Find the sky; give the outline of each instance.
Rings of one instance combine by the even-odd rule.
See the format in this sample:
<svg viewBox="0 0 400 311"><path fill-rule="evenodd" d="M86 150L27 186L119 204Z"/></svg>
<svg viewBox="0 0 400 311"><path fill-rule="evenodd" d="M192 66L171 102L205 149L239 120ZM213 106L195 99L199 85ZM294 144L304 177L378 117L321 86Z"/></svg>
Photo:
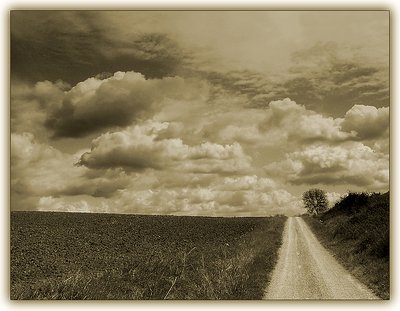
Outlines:
<svg viewBox="0 0 400 311"><path fill-rule="evenodd" d="M389 11L13 11L10 18L11 60L11 210L30 210L221 216L265 216L279 214L292 215L304 212L301 194L312 187L325 190L331 205L348 191L385 192L389 190Z"/></svg>

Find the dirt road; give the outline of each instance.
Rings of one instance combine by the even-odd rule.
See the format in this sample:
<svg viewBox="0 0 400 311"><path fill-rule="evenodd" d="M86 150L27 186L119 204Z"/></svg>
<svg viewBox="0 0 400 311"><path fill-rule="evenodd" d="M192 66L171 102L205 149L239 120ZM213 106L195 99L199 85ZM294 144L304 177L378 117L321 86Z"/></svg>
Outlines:
<svg viewBox="0 0 400 311"><path fill-rule="evenodd" d="M298 217L289 217L285 225L282 248L281 246L278 262L273 272L271 281L266 291L264 299L379 299L366 287L348 273L319 242L302 219Z"/></svg>

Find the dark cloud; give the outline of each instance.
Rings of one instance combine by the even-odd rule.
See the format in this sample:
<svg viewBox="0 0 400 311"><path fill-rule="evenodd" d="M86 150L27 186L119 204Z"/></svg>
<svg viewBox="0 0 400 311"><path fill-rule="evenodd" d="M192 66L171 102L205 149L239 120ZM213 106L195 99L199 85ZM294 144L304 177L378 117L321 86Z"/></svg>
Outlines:
<svg viewBox="0 0 400 311"><path fill-rule="evenodd" d="M204 70L192 60L194 54L185 50L167 34L158 32L146 32L133 29L126 30L119 24L108 24L103 12L73 11L13 11L11 15L11 70L13 78L23 79L31 81L47 80L54 81L61 79L73 85L78 82L102 73L131 70L142 73L146 78L159 78L178 74L186 76L199 76L209 81L213 86L209 101L227 91L231 94L247 97L246 106L253 107L267 107L270 101L282 99L288 97L307 108L337 116L341 116L355 104L370 105L380 107L389 106L389 82L388 65L357 57L357 49L346 49L332 42L318 43L308 48L293 53L292 63L287 72L282 72L279 76L248 70L223 71L219 70ZM101 80L107 75L97 76ZM83 126L80 122L73 127ZM342 49L347 52L341 54Z"/></svg>
<svg viewBox="0 0 400 311"><path fill-rule="evenodd" d="M359 104L380 107L389 106L389 73L387 64L375 63L367 59L358 59L356 51L351 50L348 55L340 55L338 45L329 42L324 44L319 43L309 49L293 53L293 60L288 72L284 72L278 77L249 70L220 72L211 71L201 73L202 77L209 80L216 88L217 93L221 94L225 91L247 97L246 106L257 108L267 108L269 102L279 100L288 97L309 109L336 117L341 116L353 106Z"/></svg>
<svg viewBox="0 0 400 311"><path fill-rule="evenodd" d="M53 138L66 137L82 137L99 130L117 126L128 126L135 120L148 118L161 109L163 101L170 100L180 101L184 100L188 101L196 99L203 87L193 80L188 82L178 77L167 77L160 79L147 79L139 73L131 72L117 72L111 77L102 79L96 78L91 78L79 83L68 91L61 91L58 85L46 82L47 87L40 92L36 92L38 83L31 92L31 96L43 104L47 117L45 123L46 127L54 132ZM52 98L51 102L47 98Z"/></svg>
<svg viewBox="0 0 400 311"><path fill-rule="evenodd" d="M199 75L204 79L208 80L213 87L210 99L211 103L215 97L222 96L227 92L237 96L245 95L247 99L246 105L250 107L254 106L258 107L257 103L261 101L264 105L266 100L273 98L277 90L273 88L274 84L272 81L263 74L248 70L243 70L237 71L220 72L214 71L199 71L193 74ZM260 95L264 95L268 94L264 97L260 99Z"/></svg>
<svg viewBox="0 0 400 311"><path fill-rule="evenodd" d="M336 63L329 63L319 69L305 70L295 75L301 75L288 79L282 83L275 83L273 87L275 93L265 92L259 88L259 94L266 94L263 98L264 102L254 102L253 104L257 106L264 106L270 101L288 97L305 106L309 109L335 116L341 116L354 105L359 104L370 105L378 107L389 106L389 90L388 88L389 78L387 69L366 64L348 61L343 61Z"/></svg>
<svg viewBox="0 0 400 311"><path fill-rule="evenodd" d="M329 41L325 43L318 43L308 49L298 52L293 55L293 65L290 71L295 76L284 82L282 92L287 96L299 103L306 105L307 108L326 113L335 116L341 116L354 105L359 104L381 107L389 105L389 78L388 63L373 62L375 60L359 57L356 49L345 50L341 53L338 45Z"/></svg>
<svg viewBox="0 0 400 311"><path fill-rule="evenodd" d="M156 33L133 33L127 37L117 36L115 31L111 31L111 25L104 24L101 12L75 11L11 11L11 68L12 78L34 82L42 80L49 80L54 81L60 79L73 84L104 71L112 72L132 70L140 72L147 77L156 78L175 75L185 57L185 54L175 41L164 34Z"/></svg>
<svg viewBox="0 0 400 311"><path fill-rule="evenodd" d="M358 64L354 63L338 62L340 63L335 63L331 66L330 71L332 77L332 81L337 84L342 85L349 82L352 84L356 84L358 80L364 79L363 80L368 82L368 77L372 76L379 71L378 68L371 67L367 65L361 66Z"/></svg>

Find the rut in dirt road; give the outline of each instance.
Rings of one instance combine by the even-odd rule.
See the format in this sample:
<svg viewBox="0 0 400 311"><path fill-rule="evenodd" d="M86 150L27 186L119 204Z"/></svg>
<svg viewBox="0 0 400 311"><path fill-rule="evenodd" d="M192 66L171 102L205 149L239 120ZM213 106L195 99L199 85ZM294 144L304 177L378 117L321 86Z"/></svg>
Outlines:
<svg viewBox="0 0 400 311"><path fill-rule="evenodd" d="M278 262L273 272L271 280L263 299L379 299L366 286L362 284L347 272L319 242L302 219L298 217L289 217L285 225L283 240Z"/></svg>

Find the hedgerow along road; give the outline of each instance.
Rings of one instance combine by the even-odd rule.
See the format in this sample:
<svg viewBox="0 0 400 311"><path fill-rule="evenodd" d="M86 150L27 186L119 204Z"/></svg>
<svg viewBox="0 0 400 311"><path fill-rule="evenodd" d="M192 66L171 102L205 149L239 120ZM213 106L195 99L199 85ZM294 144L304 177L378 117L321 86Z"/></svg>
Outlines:
<svg viewBox="0 0 400 311"><path fill-rule="evenodd" d="M286 222L283 234L283 242L280 250L278 262L272 274L271 282L267 288L264 299L298 300L303 299L309 299L322 300L320 299L341 300L347 299L354 300L379 299L364 285L357 280L337 262L335 258L322 246L301 217L289 217Z"/></svg>

